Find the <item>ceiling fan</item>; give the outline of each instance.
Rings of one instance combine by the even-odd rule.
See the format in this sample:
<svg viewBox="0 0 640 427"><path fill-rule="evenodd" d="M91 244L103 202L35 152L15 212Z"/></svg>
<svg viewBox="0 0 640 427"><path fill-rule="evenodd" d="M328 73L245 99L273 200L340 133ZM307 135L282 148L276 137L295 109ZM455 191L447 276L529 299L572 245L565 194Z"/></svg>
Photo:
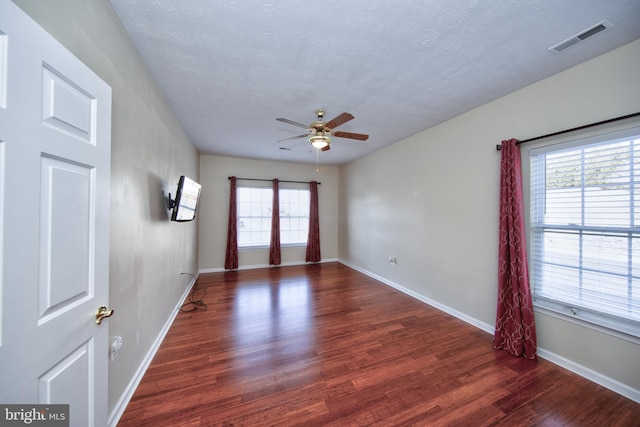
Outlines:
<svg viewBox="0 0 640 427"><path fill-rule="evenodd" d="M287 138L278 141L278 142L307 137L312 146L322 151L326 151L330 149L331 137L337 137L353 139L362 141L366 141L369 136L364 134L336 131L335 128L353 119L354 116L345 112L327 122L323 121L325 111L319 108L315 112L317 116L317 120L313 122L309 125L305 125L285 118L275 118L279 121L307 129L308 133Z"/></svg>

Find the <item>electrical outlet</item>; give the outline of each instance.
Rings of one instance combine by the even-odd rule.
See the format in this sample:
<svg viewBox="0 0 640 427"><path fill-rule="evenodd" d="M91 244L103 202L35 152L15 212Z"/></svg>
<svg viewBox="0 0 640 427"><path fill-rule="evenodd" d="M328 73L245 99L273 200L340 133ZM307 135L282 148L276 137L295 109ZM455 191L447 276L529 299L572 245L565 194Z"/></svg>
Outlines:
<svg viewBox="0 0 640 427"><path fill-rule="evenodd" d="M111 343L110 350L110 363L113 363L121 349L123 344L123 340L122 337L118 336L114 336Z"/></svg>

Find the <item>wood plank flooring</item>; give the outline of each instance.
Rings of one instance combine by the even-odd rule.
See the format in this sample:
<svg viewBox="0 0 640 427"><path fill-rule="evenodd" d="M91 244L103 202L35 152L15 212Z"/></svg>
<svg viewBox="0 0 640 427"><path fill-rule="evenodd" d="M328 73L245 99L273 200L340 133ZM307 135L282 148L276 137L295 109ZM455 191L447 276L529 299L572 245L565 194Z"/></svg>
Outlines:
<svg viewBox="0 0 640 427"><path fill-rule="evenodd" d="M195 287L206 292L207 310L179 314L120 420L119 426L374 426L489 426L493 425L590 426L640 426L640 405L544 360L528 361L492 349L492 336L338 263L321 264L232 272L201 274Z"/></svg>

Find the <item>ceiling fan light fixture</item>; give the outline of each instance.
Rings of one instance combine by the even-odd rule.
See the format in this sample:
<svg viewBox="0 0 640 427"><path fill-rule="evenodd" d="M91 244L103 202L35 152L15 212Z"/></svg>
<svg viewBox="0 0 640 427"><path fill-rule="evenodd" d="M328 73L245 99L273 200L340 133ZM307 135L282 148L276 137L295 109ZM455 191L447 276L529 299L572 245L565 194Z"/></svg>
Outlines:
<svg viewBox="0 0 640 427"><path fill-rule="evenodd" d="M355 118L352 114L345 112L335 117L331 120L327 122L323 122L324 114L324 110L316 110L317 120L313 122L308 126L285 118L276 118L276 120L282 122L307 129L308 133L287 138L277 141L279 142L301 138L306 138L311 145L319 151L329 151L333 136L340 138L346 138L355 140L366 141L370 135L348 132L334 131L334 129Z"/></svg>
<svg viewBox="0 0 640 427"><path fill-rule="evenodd" d="M328 146L331 142L331 140L330 136L320 132L317 133L309 137L309 141L314 148L321 149Z"/></svg>

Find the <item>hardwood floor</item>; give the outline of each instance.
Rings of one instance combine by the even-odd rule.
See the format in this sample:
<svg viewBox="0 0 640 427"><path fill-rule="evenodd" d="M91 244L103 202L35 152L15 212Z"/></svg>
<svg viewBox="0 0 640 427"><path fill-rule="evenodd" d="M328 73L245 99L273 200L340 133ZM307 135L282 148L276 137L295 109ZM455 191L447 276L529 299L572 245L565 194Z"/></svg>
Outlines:
<svg viewBox="0 0 640 427"><path fill-rule="evenodd" d="M234 272L200 274L196 289L206 291L207 310L179 314L120 420L119 426L343 426L347 425L414 426L452 425L640 426L640 405L546 361L532 361L516 358L492 348L492 336L338 263L320 264Z"/></svg>

